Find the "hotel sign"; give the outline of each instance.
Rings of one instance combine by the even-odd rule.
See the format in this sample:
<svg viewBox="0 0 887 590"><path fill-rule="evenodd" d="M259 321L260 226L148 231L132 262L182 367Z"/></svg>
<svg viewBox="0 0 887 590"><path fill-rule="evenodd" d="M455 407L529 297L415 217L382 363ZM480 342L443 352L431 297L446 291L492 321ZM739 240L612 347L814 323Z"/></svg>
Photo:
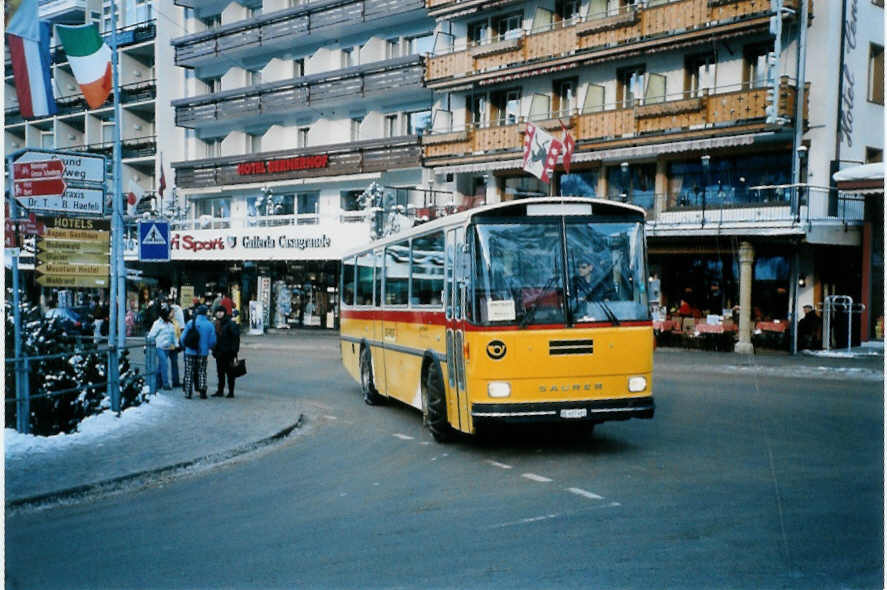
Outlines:
<svg viewBox="0 0 887 590"><path fill-rule="evenodd" d="M241 176L248 175L257 175L273 173L282 173L301 170L327 168L329 157L327 153L322 155L306 156L301 156L263 161L255 161L242 163L237 165L237 174Z"/></svg>

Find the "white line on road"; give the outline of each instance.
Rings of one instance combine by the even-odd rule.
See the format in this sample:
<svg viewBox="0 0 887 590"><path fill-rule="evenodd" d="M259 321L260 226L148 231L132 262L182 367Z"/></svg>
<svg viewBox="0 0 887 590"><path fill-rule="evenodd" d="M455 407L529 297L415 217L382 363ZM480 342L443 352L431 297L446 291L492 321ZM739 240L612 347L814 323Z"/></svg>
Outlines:
<svg viewBox="0 0 887 590"><path fill-rule="evenodd" d="M510 469L513 467L512 466L492 460L487 460L487 463L496 467L498 467L502 469Z"/></svg>
<svg viewBox="0 0 887 590"><path fill-rule="evenodd" d="M545 515L536 517L522 519L517 521L508 522L494 525L486 527L490 529L494 529L531 523L556 518L561 515L557 514L549 514Z"/></svg>
<svg viewBox="0 0 887 590"><path fill-rule="evenodd" d="M531 473L525 473L521 476L529 480L540 482L550 482L553 481L549 478L535 474Z"/></svg>
<svg viewBox="0 0 887 590"><path fill-rule="evenodd" d="M393 436L400 439L405 440L413 440L414 437L398 433L394 433Z"/></svg>
<svg viewBox="0 0 887 590"><path fill-rule="evenodd" d="M323 417L329 420L337 420L337 418L336 416L328 415L324 415Z"/></svg>
<svg viewBox="0 0 887 590"><path fill-rule="evenodd" d="M587 498L597 500L601 500L605 498L592 492L587 491L579 488L571 487L572 488L567 488L567 492L568 491L574 494L582 496Z"/></svg>

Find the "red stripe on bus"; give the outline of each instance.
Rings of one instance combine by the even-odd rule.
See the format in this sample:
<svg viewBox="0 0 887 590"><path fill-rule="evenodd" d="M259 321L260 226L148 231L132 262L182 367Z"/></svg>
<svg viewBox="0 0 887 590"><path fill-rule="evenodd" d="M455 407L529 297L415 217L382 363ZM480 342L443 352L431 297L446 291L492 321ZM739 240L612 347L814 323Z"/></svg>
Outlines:
<svg viewBox="0 0 887 590"><path fill-rule="evenodd" d="M343 319L386 321L431 325L445 325L447 322L443 311L391 310L353 310L347 309L342 311L341 315ZM518 325L504 326L480 326L465 324L464 331L515 331L523 329L530 330L541 330L566 329L565 324L533 324L522 328ZM652 327L652 320L632 320L630 321L620 321L618 326L610 322L588 322L575 324L573 328L639 327L648 326Z"/></svg>

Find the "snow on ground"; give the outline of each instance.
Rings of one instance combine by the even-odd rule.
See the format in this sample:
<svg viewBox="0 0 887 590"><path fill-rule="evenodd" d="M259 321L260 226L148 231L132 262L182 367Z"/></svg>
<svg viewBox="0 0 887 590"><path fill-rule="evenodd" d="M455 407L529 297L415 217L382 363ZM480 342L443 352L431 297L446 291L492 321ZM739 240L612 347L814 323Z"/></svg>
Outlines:
<svg viewBox="0 0 887 590"><path fill-rule="evenodd" d="M123 428L128 428L153 422L175 403L168 397L157 395L151 397L149 403L144 403L139 406L128 408L118 416L110 410L88 417L81 422L77 432L70 434L61 433L49 437L18 433L14 428L4 428L4 450L7 460L16 458L24 454L47 453L55 453L73 445L96 444L105 441Z"/></svg>

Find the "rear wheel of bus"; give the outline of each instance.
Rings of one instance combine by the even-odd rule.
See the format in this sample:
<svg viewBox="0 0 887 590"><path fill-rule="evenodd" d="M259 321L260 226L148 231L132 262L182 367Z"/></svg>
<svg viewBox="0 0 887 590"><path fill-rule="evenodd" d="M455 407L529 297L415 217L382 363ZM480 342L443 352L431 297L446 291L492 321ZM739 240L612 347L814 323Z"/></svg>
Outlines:
<svg viewBox="0 0 887 590"><path fill-rule="evenodd" d="M430 359L425 366L422 391L423 395L423 422L437 442L446 442L452 439L453 431L447 420L445 389L442 372L438 363Z"/></svg>
<svg viewBox="0 0 887 590"><path fill-rule="evenodd" d="M382 403L384 399L375 388L373 375L371 355L368 345L361 348L360 364L361 386L365 403L369 405L378 405Z"/></svg>

